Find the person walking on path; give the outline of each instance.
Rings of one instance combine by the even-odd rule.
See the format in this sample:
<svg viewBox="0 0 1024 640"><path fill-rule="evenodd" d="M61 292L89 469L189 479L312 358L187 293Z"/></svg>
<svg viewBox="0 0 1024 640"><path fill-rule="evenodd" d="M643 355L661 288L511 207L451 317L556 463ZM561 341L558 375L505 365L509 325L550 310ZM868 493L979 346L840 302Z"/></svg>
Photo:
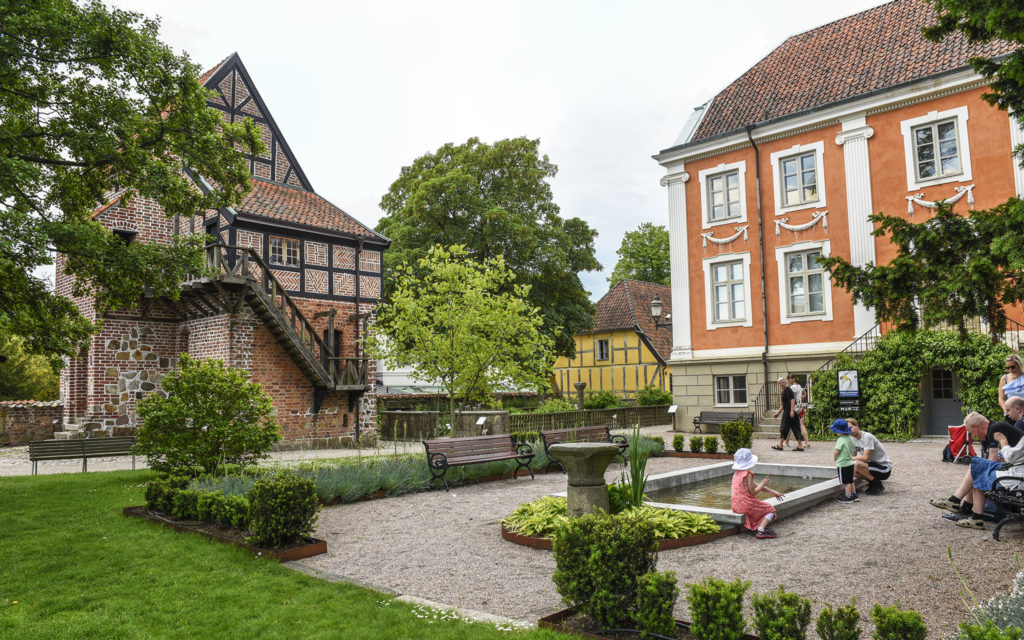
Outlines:
<svg viewBox="0 0 1024 640"><path fill-rule="evenodd" d="M781 400L780 407L773 416L778 417L782 413L782 419L780 423L780 439L777 445L771 448L778 450L784 450L784 446L791 433L800 443L799 422L796 412L796 399L793 390L789 385L786 378L779 378L778 382L781 393ZM803 451L803 447L797 447L793 451Z"/></svg>
<svg viewBox="0 0 1024 640"><path fill-rule="evenodd" d="M892 465L890 459L881 443L874 435L861 429L857 420L853 418L847 418L846 420L850 428L851 435L854 440L855 449L853 458L854 468L854 477L868 480L869 484L865 492L869 495L876 495L882 493L885 489L883 481L889 479L892 469Z"/></svg>
<svg viewBox="0 0 1024 640"><path fill-rule="evenodd" d="M805 413L806 395L806 390L800 385L796 375L789 372L787 379L788 383L794 394L795 400L794 406L799 424L799 429L797 433L798 447L802 437L804 449L810 448L810 444L804 418ZM787 436L785 444L788 447L790 443Z"/></svg>
<svg viewBox="0 0 1024 640"><path fill-rule="evenodd" d="M777 515L773 506L757 498L758 493L768 493L781 501L785 497L780 493L767 487L770 476L766 476L760 483L754 484L752 468L757 464L758 458L748 448L740 448L735 453L732 467L735 472L732 480L731 497L731 511L745 516L744 527L759 539L776 537L776 533L768 527Z"/></svg>
<svg viewBox="0 0 1024 640"><path fill-rule="evenodd" d="M844 504L848 504L859 501L854 480L854 463L853 458L855 446L850 427L846 420L840 418L835 420L830 427L831 431L839 435L834 450L834 458L838 471L839 482L844 486L845 494L835 500Z"/></svg>

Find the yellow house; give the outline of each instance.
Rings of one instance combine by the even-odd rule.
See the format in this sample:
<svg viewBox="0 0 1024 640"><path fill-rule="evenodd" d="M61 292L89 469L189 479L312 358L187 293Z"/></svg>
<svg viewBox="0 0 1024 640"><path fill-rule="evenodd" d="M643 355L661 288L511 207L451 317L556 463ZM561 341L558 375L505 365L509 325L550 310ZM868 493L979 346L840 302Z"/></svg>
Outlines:
<svg viewBox="0 0 1024 640"><path fill-rule="evenodd" d="M576 351L574 358L561 357L554 363L553 376L558 391L569 396L575 392L574 383L584 382L588 391L609 390L624 398L634 398L637 391L647 385L652 384L666 390L671 389L667 358L671 350L671 290L669 286L633 280L622 280L608 291L597 303L592 331L574 336ZM652 316L652 301L656 310L660 305L660 318Z"/></svg>

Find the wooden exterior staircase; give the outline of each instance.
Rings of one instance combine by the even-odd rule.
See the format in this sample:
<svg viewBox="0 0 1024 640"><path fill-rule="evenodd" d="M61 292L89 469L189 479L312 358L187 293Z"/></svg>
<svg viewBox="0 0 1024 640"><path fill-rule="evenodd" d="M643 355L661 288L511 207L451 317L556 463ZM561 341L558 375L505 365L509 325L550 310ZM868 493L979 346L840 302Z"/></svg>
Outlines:
<svg viewBox="0 0 1024 640"><path fill-rule="evenodd" d="M242 302L247 302L267 328L315 388L315 409L329 391L350 391L350 404L355 396L368 390L368 360L364 358L340 357L338 353L332 312L328 312L326 336L322 337L257 253L251 248L214 243L207 246L207 269L183 282L181 301L190 315L210 316L225 313L236 314Z"/></svg>

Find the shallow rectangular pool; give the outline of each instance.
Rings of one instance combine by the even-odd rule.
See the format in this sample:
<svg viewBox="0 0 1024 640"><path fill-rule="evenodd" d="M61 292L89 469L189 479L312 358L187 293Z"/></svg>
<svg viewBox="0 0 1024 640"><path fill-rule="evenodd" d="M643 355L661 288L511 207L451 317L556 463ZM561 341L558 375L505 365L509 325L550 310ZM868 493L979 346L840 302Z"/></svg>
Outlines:
<svg viewBox="0 0 1024 640"><path fill-rule="evenodd" d="M723 525L743 524L743 516L731 512L730 494L733 462L724 462L700 467L650 476L645 484L649 502L655 506L707 514ZM843 490L837 478L835 467L765 463L759 463L753 469L757 483L766 475L771 475L769 486L784 493L786 498L780 502L772 497L765 501L775 506L780 519L811 507L825 500L839 496Z"/></svg>

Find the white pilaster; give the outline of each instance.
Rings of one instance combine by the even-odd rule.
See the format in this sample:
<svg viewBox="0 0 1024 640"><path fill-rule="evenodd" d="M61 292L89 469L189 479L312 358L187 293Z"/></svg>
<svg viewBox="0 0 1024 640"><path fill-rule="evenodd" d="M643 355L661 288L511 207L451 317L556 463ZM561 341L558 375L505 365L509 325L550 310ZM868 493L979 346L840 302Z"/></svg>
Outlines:
<svg viewBox="0 0 1024 640"><path fill-rule="evenodd" d="M876 257L872 222L867 218L873 213L868 146L867 140L875 133L866 123L865 118L860 117L842 122L842 131L836 136L836 144L843 146L847 197L847 209L851 262L855 266L863 266L868 263L875 263ZM874 311L857 302L854 308L855 336L861 336L876 324Z"/></svg>
<svg viewBox="0 0 1024 640"><path fill-rule="evenodd" d="M1011 112L1009 115L1009 122L1011 138L1011 152L1024 143L1024 131L1018 118L1016 113ZM1012 159L1014 170L1015 186L1016 196L1019 198L1024 198L1024 168L1021 167L1019 158L1012 155Z"/></svg>
<svg viewBox="0 0 1024 640"><path fill-rule="evenodd" d="M670 360L693 358L692 334L689 309L690 297L688 258L688 244L685 190L685 184L689 178L689 174L681 169L660 179L660 184L668 189L671 279L672 301L672 324L673 346Z"/></svg>

